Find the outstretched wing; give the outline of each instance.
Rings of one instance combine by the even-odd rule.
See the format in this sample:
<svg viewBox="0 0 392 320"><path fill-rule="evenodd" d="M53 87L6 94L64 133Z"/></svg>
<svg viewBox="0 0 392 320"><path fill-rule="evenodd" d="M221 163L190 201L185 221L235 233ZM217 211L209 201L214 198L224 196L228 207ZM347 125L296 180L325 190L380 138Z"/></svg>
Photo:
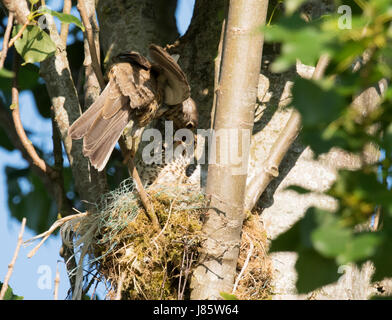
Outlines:
<svg viewBox="0 0 392 320"><path fill-rule="evenodd" d="M161 47L154 44L151 44L149 48L151 57L156 64L162 69L162 74L164 77L160 76L161 85L164 89L164 102L169 105L174 105L182 103L185 100L190 97L190 87L188 83L187 79L184 73L180 67L174 59Z"/></svg>

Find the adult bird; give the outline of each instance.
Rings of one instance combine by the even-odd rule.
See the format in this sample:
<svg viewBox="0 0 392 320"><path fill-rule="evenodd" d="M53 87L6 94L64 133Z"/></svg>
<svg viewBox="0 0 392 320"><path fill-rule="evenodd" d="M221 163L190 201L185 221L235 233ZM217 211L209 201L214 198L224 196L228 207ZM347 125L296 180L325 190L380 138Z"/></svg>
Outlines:
<svg viewBox="0 0 392 320"><path fill-rule="evenodd" d="M140 138L142 130L137 130L146 126L153 120L160 117L166 117L174 122L176 128L187 128L191 129L196 127L198 118L196 104L190 97L190 87L184 73L176 62L164 49L159 46L152 44L149 48L149 52L152 62L137 52L133 51L116 56L108 74L109 81L105 88L97 99L72 125L69 130L69 134L72 139L83 139L83 154L90 159L91 164L99 171L103 170L107 163L113 150L123 131L129 122L133 121L132 133L139 136L132 139ZM136 151L133 145L133 156Z"/></svg>

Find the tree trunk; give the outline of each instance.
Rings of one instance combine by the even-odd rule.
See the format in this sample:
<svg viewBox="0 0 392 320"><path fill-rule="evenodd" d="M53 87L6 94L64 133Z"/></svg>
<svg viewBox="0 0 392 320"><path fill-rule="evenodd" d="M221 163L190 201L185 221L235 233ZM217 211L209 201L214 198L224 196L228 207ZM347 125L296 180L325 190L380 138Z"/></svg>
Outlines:
<svg viewBox="0 0 392 320"><path fill-rule="evenodd" d="M218 88L216 111L214 123L214 137L220 136L216 143L216 148L210 146L211 153L216 155L216 163L209 163L207 186L207 195L210 199L210 208L203 230L207 239L203 244L198 266L194 272L191 287L191 299L220 299L220 292L231 292L234 283L244 216L243 213L250 139L253 126L254 108L261 62L263 42L263 35L259 32L254 32L256 28L265 23L268 1L262 0L254 0L245 2L240 0L231 0L230 5L225 36L221 73ZM241 153L240 161L234 158ZM224 153L229 157L225 159Z"/></svg>

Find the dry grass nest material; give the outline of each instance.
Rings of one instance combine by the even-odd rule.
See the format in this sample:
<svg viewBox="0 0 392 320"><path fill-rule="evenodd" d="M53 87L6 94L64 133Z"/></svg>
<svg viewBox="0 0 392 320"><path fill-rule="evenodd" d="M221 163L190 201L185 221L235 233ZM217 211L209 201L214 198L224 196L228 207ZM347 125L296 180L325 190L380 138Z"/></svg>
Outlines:
<svg viewBox="0 0 392 320"><path fill-rule="evenodd" d="M142 204L132 186L131 180L125 180L118 189L106 195L94 212L66 222L60 230L65 244L72 245L75 249L76 266L73 272L76 278L74 297L81 298L94 281L101 279L110 284L107 291L109 299L188 299L190 292L189 287L190 277L198 259L200 246L203 240L201 229L206 211L206 200L202 192L185 188L167 188L147 190L162 228L157 234L146 215ZM257 221L257 216L250 216L245 223L238 267L238 274L235 295L240 299L264 299L269 297L270 266L266 254L266 237ZM97 272L93 279L86 275Z"/></svg>

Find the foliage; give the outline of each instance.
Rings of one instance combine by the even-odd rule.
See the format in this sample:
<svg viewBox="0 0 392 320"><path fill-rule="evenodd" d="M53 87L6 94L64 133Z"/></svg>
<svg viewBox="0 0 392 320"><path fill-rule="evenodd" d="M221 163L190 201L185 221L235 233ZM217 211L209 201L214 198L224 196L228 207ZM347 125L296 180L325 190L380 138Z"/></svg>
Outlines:
<svg viewBox="0 0 392 320"><path fill-rule="evenodd" d="M45 84L39 74L39 63L54 54L56 46L49 36L46 29L41 29L40 19L45 13L57 18L62 22L74 24L78 28L70 28L70 34L75 41L69 44L66 49L75 80L84 60L80 59L83 54L83 44L76 35L84 28L79 19L71 15L56 12L45 7L34 8L39 1L30 1L32 6L28 25L20 36L16 40L14 44L17 53L22 57L24 62L18 71L18 84L19 92L31 91L37 108L42 117L49 119L51 114L51 104ZM41 180L28 168L16 168L9 166L5 170L8 192L8 205L12 216L20 221L23 217L27 217L27 226L36 233L40 233L48 229L56 218L58 213L54 200L49 195ZM13 72L11 71L13 58L15 54L14 50L9 49L4 68L0 69L0 77L1 99L5 107L11 105L11 92ZM68 198L72 201L75 208L80 206L74 191L72 175L70 169L67 165L63 171ZM14 145L8 137L4 129L0 126L0 147L8 151L15 151ZM39 154L52 165L54 161L51 146L47 146L42 150L34 146ZM15 25L12 31L11 38L16 36L22 25ZM6 11L1 11L0 18L4 20ZM28 136L37 132L27 132ZM25 112L22 106L21 113Z"/></svg>
<svg viewBox="0 0 392 320"><path fill-rule="evenodd" d="M309 208L303 219L299 221L288 231L272 242L271 251L295 251L300 255L296 265L298 276L297 289L301 292L307 292L337 280L339 276L339 266L352 262L360 264L371 259L377 268L372 280L376 281L392 276L392 199L387 181L392 177L392 88L387 89L378 108L367 112L365 117L361 109L351 108L352 99L366 89L379 83L381 79L391 79L392 71L391 29L392 7L390 0L348 1L335 1L337 5L349 5L353 13L351 29L339 29L340 14L336 13L320 17L312 21L305 21L297 11L307 0L272 0L270 7L270 22L264 30L266 41L281 44L281 55L273 63L273 71L281 72L293 67L298 59L305 64L315 65L321 54L329 54L331 61L324 78L318 81L298 78L294 81L292 105L301 112L303 123L301 138L303 143L310 146L317 156L337 147L363 156L370 144L384 151L384 159L355 171L340 170L336 181L326 193L337 200L338 206L336 212L329 212L316 208ZM62 22L74 24L69 31L75 40L66 48L73 78L82 84L83 79L78 79L82 65L83 45L76 35L85 29L82 24L75 16L37 7L39 0L30 0L31 8L29 23L14 44L16 51L24 59L24 65L18 69L19 91L32 91L39 112L45 119L50 117L50 101L45 85L40 77L38 64L53 55L58 50L46 31L40 27L38 20L45 15L51 15ZM38 233L47 229L56 217L57 209L39 178L33 174L30 168L19 168L7 167L8 203L12 216L20 220L26 215L29 228ZM11 85L13 74L11 64L14 52L10 49L4 68L0 69L1 98L7 107L11 104ZM111 190L128 174L119 170L115 152L107 171ZM359 231L358 226L366 223L375 212L383 212L383 228L377 232ZM72 176L69 167L65 167L63 173L68 197L74 207L78 207L78 199L73 193ZM16 150L0 127L0 146L8 151ZM146 235L139 231L140 240L151 232L146 221L138 221L140 230L148 229ZM175 256L169 258L177 263L183 252L180 245L175 248ZM53 163L53 157L48 150L38 150L42 157ZM144 264L144 269L161 281L162 269L155 273ZM303 194L312 191L296 186L289 188ZM6 298L21 299L8 288ZM228 293L221 293L224 299L238 298ZM23 26L14 27L12 37L16 36ZM361 62L362 67L353 73L353 66ZM169 212L164 212L161 217L165 222ZM165 292L167 296L176 296L174 292ZM4 12L0 11L0 20L4 20ZM130 231L128 224L121 231ZM107 270L116 275L117 269ZM154 286L150 292L159 293ZM159 244L168 239L166 234ZM112 250L111 246L99 249ZM110 251L108 257L116 258ZM177 215L180 220L185 215Z"/></svg>
<svg viewBox="0 0 392 320"><path fill-rule="evenodd" d="M330 57L330 63L323 79L317 81L300 78L295 79L292 93L293 97L291 105L297 108L301 113L303 127L300 135L303 143L310 146L317 156L328 151L334 146L363 157L368 152L369 146L385 152L385 159L364 166L356 170L340 170L337 179L326 194L336 199L338 204L336 212L329 212L313 207L308 209L303 219L297 222L292 228L272 242L271 251L296 251L299 255L296 267L298 273L297 290L302 293L307 292L337 280L339 276L339 266L352 262L360 264L367 260L372 260L376 268L373 281L392 276L392 194L388 187L388 181L392 176L391 164L392 152L392 87L386 90L377 108L367 111L363 105L352 106L353 99L369 87L377 87L383 79L391 80L392 71L392 58L391 49L392 35L390 25L392 18L392 4L386 0L354 1L336 1L336 5L349 5L352 10L352 28L344 29L339 28L342 16L336 12L305 22L296 9L306 1L288 0L286 4L286 12L275 24L264 28L266 41L281 43L281 55L274 61L273 70L277 73L293 67L298 59L305 64L315 65L319 57L325 53ZM383 221L381 230L374 232L358 227L368 222L375 213L382 214ZM302 194L312 191L292 185L290 188ZM359 63L361 67L357 70L354 66Z"/></svg>
<svg viewBox="0 0 392 320"><path fill-rule="evenodd" d="M9 285L6 291L4 296L4 300L23 300L24 298L23 296L19 296L14 294L12 289ZM2 287L4 283L0 282L0 291Z"/></svg>

